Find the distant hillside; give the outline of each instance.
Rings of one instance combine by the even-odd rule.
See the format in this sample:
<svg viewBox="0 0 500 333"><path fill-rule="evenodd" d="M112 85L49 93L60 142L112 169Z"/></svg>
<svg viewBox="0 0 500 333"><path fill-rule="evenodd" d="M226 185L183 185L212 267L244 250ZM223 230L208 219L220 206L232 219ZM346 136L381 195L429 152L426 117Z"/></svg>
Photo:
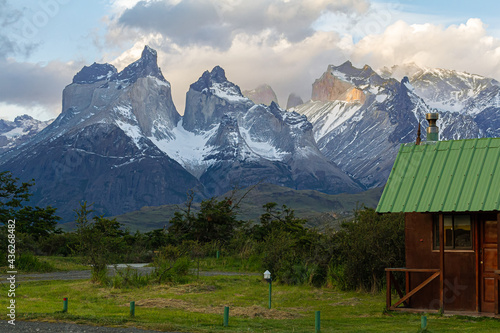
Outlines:
<svg viewBox="0 0 500 333"><path fill-rule="evenodd" d="M294 190L289 188L271 184L261 184L248 193L241 204L240 219L258 221L259 216L264 212L262 206L269 202L276 202L280 207L284 204L295 210L296 215L309 220L308 226L323 228L327 226L336 227L339 223L352 215L355 208L365 206L375 208L382 193L382 187L355 194L345 194L331 195L312 190ZM168 226L168 222L176 210L183 209L182 205L167 205L152 207L144 207L137 211L117 216L116 219L132 231L139 230L143 232ZM245 189L238 192L240 196L247 191Z"/></svg>

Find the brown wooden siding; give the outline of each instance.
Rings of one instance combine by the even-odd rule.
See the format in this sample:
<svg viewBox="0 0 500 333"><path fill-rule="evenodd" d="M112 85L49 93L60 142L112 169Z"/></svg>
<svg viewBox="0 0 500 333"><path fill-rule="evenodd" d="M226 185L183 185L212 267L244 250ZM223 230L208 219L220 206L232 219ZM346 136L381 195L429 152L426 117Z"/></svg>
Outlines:
<svg viewBox="0 0 500 333"><path fill-rule="evenodd" d="M444 304L445 310L459 310L476 311L476 256L474 251L445 251L445 258L444 295ZM406 268L432 268L439 269L439 251L433 251L433 218L431 213L405 213L406 230ZM415 308L432 309L439 309L439 281L435 280L412 297L410 301L411 307ZM412 289L429 277L429 274L417 273L411 273L410 284Z"/></svg>

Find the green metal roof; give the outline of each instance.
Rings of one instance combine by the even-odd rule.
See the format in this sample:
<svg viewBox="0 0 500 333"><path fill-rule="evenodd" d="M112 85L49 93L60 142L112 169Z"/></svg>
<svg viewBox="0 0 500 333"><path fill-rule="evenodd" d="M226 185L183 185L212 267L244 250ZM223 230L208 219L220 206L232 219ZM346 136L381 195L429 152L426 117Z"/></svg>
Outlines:
<svg viewBox="0 0 500 333"><path fill-rule="evenodd" d="M401 145L391 173L376 210L380 213L391 212L454 212L477 211L500 211L500 170L499 166L500 156L500 138L487 138L485 139L475 139L448 141L442 141L420 145L410 144Z"/></svg>

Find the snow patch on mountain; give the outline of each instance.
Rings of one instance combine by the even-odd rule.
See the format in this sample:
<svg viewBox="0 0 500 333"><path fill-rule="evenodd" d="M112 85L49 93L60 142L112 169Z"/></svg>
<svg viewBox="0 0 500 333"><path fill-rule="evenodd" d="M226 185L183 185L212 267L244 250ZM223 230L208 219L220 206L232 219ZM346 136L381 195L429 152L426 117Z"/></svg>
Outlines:
<svg viewBox="0 0 500 333"><path fill-rule="evenodd" d="M140 142L142 137L144 136L139 126L121 121L117 119L116 123L125 133L128 136L133 140L136 146L141 150L142 146Z"/></svg>
<svg viewBox="0 0 500 333"><path fill-rule="evenodd" d="M154 136L149 138L158 148L180 164L195 177L199 178L201 175L213 162L205 160L211 149L207 144L208 140L217 132L218 125L205 132L196 133L188 131L182 126L182 120L180 120L175 128L171 129L171 135L174 139L167 139L159 140Z"/></svg>
<svg viewBox="0 0 500 333"><path fill-rule="evenodd" d="M235 87L226 85L222 83L213 82L211 87L209 88L211 93L217 96L230 102L245 102L249 101L249 99L241 95L241 94Z"/></svg>
<svg viewBox="0 0 500 333"><path fill-rule="evenodd" d="M147 78L150 78L154 80L154 82L160 86L164 86L170 88L171 88L170 82L164 81L154 76L148 75Z"/></svg>
<svg viewBox="0 0 500 333"><path fill-rule="evenodd" d="M386 94L378 94L380 95L376 95L376 101L379 103L383 103L388 97L388 95Z"/></svg>
<svg viewBox="0 0 500 333"><path fill-rule="evenodd" d="M310 101L310 102L300 105L290 110L306 116L309 121L313 124L314 137L317 141L341 125L348 120L352 118L361 107L361 104L355 104L342 101L333 101L329 102L319 101Z"/></svg>
<svg viewBox="0 0 500 333"><path fill-rule="evenodd" d="M274 161L280 161L288 154L285 152L283 152L278 149L271 143L267 141L263 141L259 138L255 136L252 136L249 130L244 128L240 127L240 133L244 139L246 143L253 153L257 154L266 159Z"/></svg>
<svg viewBox="0 0 500 333"><path fill-rule="evenodd" d="M117 113L116 114L120 116L121 118L126 119L137 121L134 114L132 112L132 107L129 105L117 105L119 106L115 106L113 110Z"/></svg>
<svg viewBox="0 0 500 333"><path fill-rule="evenodd" d="M29 131L24 128L20 127L17 127L5 133L2 133L2 136L4 136L8 138L9 139L15 139L20 137L29 133Z"/></svg>

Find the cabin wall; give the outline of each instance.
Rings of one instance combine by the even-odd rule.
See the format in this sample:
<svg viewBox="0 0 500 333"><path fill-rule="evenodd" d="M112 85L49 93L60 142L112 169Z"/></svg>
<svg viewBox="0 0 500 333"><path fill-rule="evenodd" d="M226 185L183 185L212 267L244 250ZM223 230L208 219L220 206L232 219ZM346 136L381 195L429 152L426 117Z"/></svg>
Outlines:
<svg viewBox="0 0 500 333"><path fill-rule="evenodd" d="M475 251L445 251L445 260L444 301L445 310L459 310L476 311L476 276ZM433 249L433 213L406 213L405 218L406 256L406 268L440 268L439 251ZM410 306L414 308L431 309L439 309L439 278L437 278L410 299ZM411 289L416 287L431 275L430 273L411 273L410 280Z"/></svg>

